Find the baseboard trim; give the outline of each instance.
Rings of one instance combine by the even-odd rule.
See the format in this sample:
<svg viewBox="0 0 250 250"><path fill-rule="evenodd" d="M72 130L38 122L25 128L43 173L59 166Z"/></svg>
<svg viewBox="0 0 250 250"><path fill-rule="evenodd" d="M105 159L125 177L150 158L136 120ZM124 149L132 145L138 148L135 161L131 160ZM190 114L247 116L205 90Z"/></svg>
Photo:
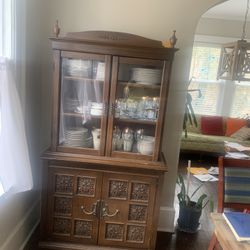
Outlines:
<svg viewBox="0 0 250 250"><path fill-rule="evenodd" d="M158 229L156 230L164 232L169 232L173 233L175 228L174 226L175 214L175 209L172 207L160 207L160 213L159 218Z"/></svg>
<svg viewBox="0 0 250 250"><path fill-rule="evenodd" d="M23 250L26 245L28 242L30 238L31 237L38 226L40 222L40 218L38 218L36 222L30 232L27 236L23 243L19 249L19 250Z"/></svg>
<svg viewBox="0 0 250 250"><path fill-rule="evenodd" d="M1 250L5 250L16 249L22 250L26 244L39 222L40 218L40 198L33 203L33 204L13 230L5 241L3 245L1 246Z"/></svg>

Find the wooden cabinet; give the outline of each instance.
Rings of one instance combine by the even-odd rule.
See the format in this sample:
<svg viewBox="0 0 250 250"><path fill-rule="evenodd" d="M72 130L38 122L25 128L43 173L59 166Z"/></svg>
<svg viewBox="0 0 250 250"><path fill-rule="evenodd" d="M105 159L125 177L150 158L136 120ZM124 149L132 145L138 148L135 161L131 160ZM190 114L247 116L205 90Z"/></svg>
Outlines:
<svg viewBox="0 0 250 250"><path fill-rule="evenodd" d="M51 147L43 155L44 163L41 232L41 246L59 248L81 249L82 244L149 249L154 249L156 237L160 190L163 174L167 170L165 161L161 156L161 139L171 66L175 50L162 47L161 42L123 33L98 31L92 32L68 33L65 37L51 38L53 50L53 83L52 134Z"/></svg>
<svg viewBox="0 0 250 250"><path fill-rule="evenodd" d="M153 223L153 214L155 201L156 189L159 179L154 176L149 176L119 172L94 171L87 169L75 169L59 166L50 165L48 168L48 190L50 190L48 197L48 209L46 231L48 236L52 239L57 240L77 242L89 244L93 244L123 246L133 247L136 245L146 248L150 247L151 231Z"/></svg>

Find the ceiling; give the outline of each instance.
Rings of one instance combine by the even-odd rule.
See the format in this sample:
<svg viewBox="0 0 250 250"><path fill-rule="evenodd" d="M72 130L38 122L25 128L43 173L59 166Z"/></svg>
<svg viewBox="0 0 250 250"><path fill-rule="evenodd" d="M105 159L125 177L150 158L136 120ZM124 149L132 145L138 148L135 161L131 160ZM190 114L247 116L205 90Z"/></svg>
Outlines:
<svg viewBox="0 0 250 250"><path fill-rule="evenodd" d="M246 10L247 6L247 0L230 0L209 9L202 17L209 18L221 19L232 20L244 20ZM250 21L250 11L249 9L248 17L248 21Z"/></svg>

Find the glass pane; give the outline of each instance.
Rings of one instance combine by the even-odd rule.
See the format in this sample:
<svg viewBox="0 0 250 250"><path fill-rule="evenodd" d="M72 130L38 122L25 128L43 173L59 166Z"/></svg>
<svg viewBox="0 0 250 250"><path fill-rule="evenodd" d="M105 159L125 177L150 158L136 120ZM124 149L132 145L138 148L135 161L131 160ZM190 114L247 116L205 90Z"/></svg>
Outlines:
<svg viewBox="0 0 250 250"><path fill-rule="evenodd" d="M198 80L205 81L216 81L217 77L217 72L218 68L221 49L221 48L214 47L196 46L193 49L192 59L190 73L190 78L194 78Z"/></svg>
<svg viewBox="0 0 250 250"><path fill-rule="evenodd" d="M114 128L113 135L113 151L131 152L146 155L152 155L154 150L155 138L155 130L157 118L158 119L160 90L162 75L162 70L161 68L130 64L120 64L119 67L117 87L116 91Z"/></svg>
<svg viewBox="0 0 250 250"><path fill-rule="evenodd" d="M250 115L250 84L249 82L239 83L236 82L235 84L235 88L234 97L232 101L231 116L234 117L246 117Z"/></svg>
<svg viewBox="0 0 250 250"><path fill-rule="evenodd" d="M195 114L208 115L218 115L218 102L220 98L220 94L221 92L220 90L222 86L222 83L216 82L208 82L196 81L192 81L189 86L189 90L192 97L192 104L194 111ZM200 95L199 93L200 90Z"/></svg>
<svg viewBox="0 0 250 250"><path fill-rule="evenodd" d="M103 101L103 89L104 79L105 63L100 61L75 59L63 58L62 63L61 86L61 108L60 127L59 144L68 147L76 147L100 149L101 127L101 119L104 110Z"/></svg>

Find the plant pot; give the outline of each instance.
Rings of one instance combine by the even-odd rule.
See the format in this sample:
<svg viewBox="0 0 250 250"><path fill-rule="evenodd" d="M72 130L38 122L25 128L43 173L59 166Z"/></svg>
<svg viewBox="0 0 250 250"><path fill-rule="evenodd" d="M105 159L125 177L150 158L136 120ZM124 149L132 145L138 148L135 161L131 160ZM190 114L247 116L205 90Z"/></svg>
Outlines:
<svg viewBox="0 0 250 250"><path fill-rule="evenodd" d="M180 205L179 210L179 217L177 223L178 221L178 228L181 232L182 231L190 233L195 233L198 229L200 224L199 221L202 211L202 209L198 209L194 207L195 203L191 203L191 206L186 206Z"/></svg>

